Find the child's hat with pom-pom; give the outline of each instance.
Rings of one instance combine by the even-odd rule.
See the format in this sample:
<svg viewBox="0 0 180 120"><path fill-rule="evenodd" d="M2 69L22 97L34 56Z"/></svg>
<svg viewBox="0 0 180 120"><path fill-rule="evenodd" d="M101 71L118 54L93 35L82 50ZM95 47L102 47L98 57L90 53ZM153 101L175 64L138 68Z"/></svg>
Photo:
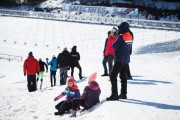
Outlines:
<svg viewBox="0 0 180 120"><path fill-rule="evenodd" d="M89 77L88 82L90 83L94 81L96 81L97 75L96 71L95 73L94 73Z"/></svg>

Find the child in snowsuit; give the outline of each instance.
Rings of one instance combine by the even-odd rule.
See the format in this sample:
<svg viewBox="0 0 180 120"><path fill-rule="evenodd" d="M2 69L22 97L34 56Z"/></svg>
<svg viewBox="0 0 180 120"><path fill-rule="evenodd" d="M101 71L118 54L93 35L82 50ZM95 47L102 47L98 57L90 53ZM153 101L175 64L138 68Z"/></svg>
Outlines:
<svg viewBox="0 0 180 120"><path fill-rule="evenodd" d="M53 78L54 80L54 86L56 86L56 78L57 64L57 58L55 56L55 55L52 56L52 60L51 61L47 61L50 59L46 58L46 63L49 65L51 65L50 70L50 75L51 83L51 87L53 87Z"/></svg>
<svg viewBox="0 0 180 120"><path fill-rule="evenodd" d="M84 91L80 99L74 99L72 103L72 106L71 117L76 117L76 113L79 107L80 106L84 107L81 111L87 110L88 109L92 107L98 103L99 102L99 98L101 91L99 85L95 80L96 80L96 74L98 73L95 73L91 75L88 80L88 87L87 85L84 89Z"/></svg>
<svg viewBox="0 0 180 120"><path fill-rule="evenodd" d="M74 78L71 76L69 76L67 81L68 87L66 87L64 92L61 93L61 94L54 98L54 101L56 101L63 97L63 96L67 95L67 97L65 101L61 101L60 103L55 106L55 108L59 111L54 113L56 115L61 115L65 114L65 112L70 110L71 108L72 110L72 102L74 98L80 98L80 93L78 87L74 82Z"/></svg>

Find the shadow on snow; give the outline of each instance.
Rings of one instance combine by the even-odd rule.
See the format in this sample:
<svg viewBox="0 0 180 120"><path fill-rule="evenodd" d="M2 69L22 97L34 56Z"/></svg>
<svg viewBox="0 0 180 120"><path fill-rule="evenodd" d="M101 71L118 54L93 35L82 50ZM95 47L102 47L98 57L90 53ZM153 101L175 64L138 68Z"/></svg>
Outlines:
<svg viewBox="0 0 180 120"><path fill-rule="evenodd" d="M158 85L158 83L167 84L173 84L170 82L166 81L152 80L146 80L138 79L134 79L132 80L128 80L128 84L132 84L143 85Z"/></svg>
<svg viewBox="0 0 180 120"><path fill-rule="evenodd" d="M141 47L138 49L137 50L135 53L136 54L140 54L155 53L160 53L167 52L180 51L180 39L177 40L166 42L157 43Z"/></svg>
<svg viewBox="0 0 180 120"><path fill-rule="evenodd" d="M151 102L139 100L132 99L128 99L126 100L120 100L121 102L128 103L136 104L149 106L161 109L167 109L176 110L180 110L180 106L174 105L170 105L162 103Z"/></svg>

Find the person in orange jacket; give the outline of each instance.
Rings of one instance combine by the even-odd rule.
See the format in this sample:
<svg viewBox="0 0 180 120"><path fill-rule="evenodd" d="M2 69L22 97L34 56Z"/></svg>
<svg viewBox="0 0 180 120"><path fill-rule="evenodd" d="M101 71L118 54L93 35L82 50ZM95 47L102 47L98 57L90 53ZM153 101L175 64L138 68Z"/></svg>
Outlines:
<svg viewBox="0 0 180 120"><path fill-rule="evenodd" d="M35 59L32 52L29 52L29 56L28 57L25 61L23 67L24 72L24 76L26 76L27 73L27 80L28 84L27 82L28 91L31 92L36 91L36 73L39 74L40 68L38 61Z"/></svg>
<svg viewBox="0 0 180 120"><path fill-rule="evenodd" d="M130 57L133 41L133 34L131 34L130 27L130 25L126 22L122 22L118 27L118 31L119 35L117 40L113 43L113 47L115 50L115 63L112 70L110 75L111 87L111 93L110 97L105 98L107 99L105 100L110 101L121 99L127 99L127 76L126 78L128 64L130 63ZM121 84L121 88L119 96L118 94L118 90L117 77L118 73L120 73Z"/></svg>

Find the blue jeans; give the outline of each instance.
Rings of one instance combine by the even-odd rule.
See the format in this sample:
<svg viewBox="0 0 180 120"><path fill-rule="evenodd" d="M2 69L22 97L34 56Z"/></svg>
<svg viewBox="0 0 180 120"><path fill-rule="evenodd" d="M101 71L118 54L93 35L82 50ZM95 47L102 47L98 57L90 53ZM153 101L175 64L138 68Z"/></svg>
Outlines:
<svg viewBox="0 0 180 120"><path fill-rule="evenodd" d="M65 85L66 84L67 76L68 67L60 67L60 85Z"/></svg>

